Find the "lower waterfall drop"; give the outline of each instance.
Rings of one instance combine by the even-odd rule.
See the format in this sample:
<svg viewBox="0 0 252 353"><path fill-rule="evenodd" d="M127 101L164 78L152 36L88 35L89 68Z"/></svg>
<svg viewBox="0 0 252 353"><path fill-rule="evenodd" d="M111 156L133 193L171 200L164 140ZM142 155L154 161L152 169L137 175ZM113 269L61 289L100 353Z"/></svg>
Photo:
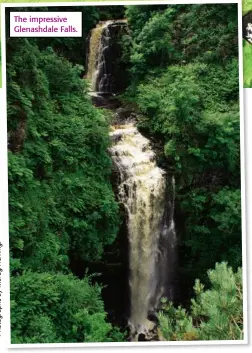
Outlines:
<svg viewBox="0 0 252 353"><path fill-rule="evenodd" d="M167 271L167 252L169 248L168 244L175 244L176 236L174 227L173 214L174 202L170 208L167 222L166 201L166 173L155 163L155 155L151 148L149 140L141 135L133 123L113 126L111 134L113 145L110 149L111 156L119 172L118 198L125 208L127 217L129 244L130 295L131 301L129 323L132 341L137 340L140 334L148 335L155 325L152 321L148 320L149 313L154 312L158 305L161 296L167 294L167 283L171 280ZM168 289L172 297L172 288Z"/></svg>

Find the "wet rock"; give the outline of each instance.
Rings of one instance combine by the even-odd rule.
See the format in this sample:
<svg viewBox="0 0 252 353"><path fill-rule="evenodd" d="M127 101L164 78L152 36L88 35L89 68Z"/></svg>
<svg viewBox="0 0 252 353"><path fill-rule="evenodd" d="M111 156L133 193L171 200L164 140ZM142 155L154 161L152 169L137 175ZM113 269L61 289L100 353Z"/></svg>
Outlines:
<svg viewBox="0 0 252 353"><path fill-rule="evenodd" d="M137 120L137 115L131 106L122 106L118 108L117 108L114 114L112 122L112 125L123 125L134 122Z"/></svg>

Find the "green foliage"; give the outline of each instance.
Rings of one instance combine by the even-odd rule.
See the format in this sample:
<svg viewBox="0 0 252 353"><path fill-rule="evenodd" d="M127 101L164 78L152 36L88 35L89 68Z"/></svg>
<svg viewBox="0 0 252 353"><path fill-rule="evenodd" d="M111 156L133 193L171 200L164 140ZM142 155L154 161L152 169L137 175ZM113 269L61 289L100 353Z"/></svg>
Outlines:
<svg viewBox="0 0 252 353"><path fill-rule="evenodd" d="M243 0L242 9L242 13L245 14L251 10L252 10L252 1L250 0Z"/></svg>
<svg viewBox="0 0 252 353"><path fill-rule="evenodd" d="M208 275L210 282L210 289L204 291L204 285L201 284L199 280L196 279L194 289L196 298L191 300L191 305L189 313L181 307L175 308L172 303L168 303L165 298L162 301L162 310L158 315L160 328L162 335L165 340L243 340L243 304L242 281L242 272L240 267L236 273L233 272L232 268L227 266L227 263L223 262L216 265L214 270L209 270Z"/></svg>
<svg viewBox="0 0 252 353"><path fill-rule="evenodd" d="M132 33L132 37L135 38L142 30L147 21L154 16L160 11L164 10L169 6L165 5L162 5L158 4L154 6L148 5L144 5L130 6L132 5L125 6L126 10L125 12L125 16L128 20L129 25Z"/></svg>
<svg viewBox="0 0 252 353"><path fill-rule="evenodd" d="M137 74L143 76L146 72L146 68L155 66L159 65L161 67L169 62L169 59L173 50L171 43L171 33L167 29L167 23L171 22L171 19L174 12L173 9L169 9L162 13L158 13L153 16L147 21L142 30L136 37L133 43L133 54L131 55L132 69L132 74Z"/></svg>
<svg viewBox="0 0 252 353"><path fill-rule="evenodd" d="M252 86L252 68L251 61L252 49L252 45L246 41L244 39L243 42L243 66L244 74L243 72L244 78L244 87L247 88L251 88Z"/></svg>
<svg viewBox="0 0 252 353"><path fill-rule="evenodd" d="M143 6L128 6L126 13L132 34L131 69L133 82L138 81L150 73L158 73L162 68L172 64L181 64L198 61L204 63L227 63L231 58L237 57L238 49L237 34L238 30L237 23L237 5L207 4L209 5L164 5L159 7Z"/></svg>
<svg viewBox="0 0 252 353"><path fill-rule="evenodd" d="M187 62L196 60L202 62L213 62L224 63L229 61L233 57L237 57L238 49L238 42L237 38L238 34L237 9L237 5L229 4L214 4L204 5L199 4L195 5L188 5L178 11L175 19L172 25L173 33L173 42L176 49L182 53L181 60L185 60Z"/></svg>
<svg viewBox="0 0 252 353"><path fill-rule="evenodd" d="M104 245L112 243L116 235L118 220L118 209L109 181L111 162L107 153L109 143L107 118L100 112L94 109L87 97L85 84L79 77L79 68L58 57L50 50L40 52L36 46L25 40L10 41L9 46L16 49L8 61L8 105L9 149L10 217L10 226L11 246L14 257L20 257L29 268L43 270L62 269L67 263L67 253L70 248L80 257L86 260L100 259Z"/></svg>
<svg viewBox="0 0 252 353"><path fill-rule="evenodd" d="M241 226L240 179L239 86L237 32L237 5L217 5L182 5L176 6L168 5L164 8L151 11L140 6L127 9L127 15L131 30L131 64L132 82L125 97L137 103L139 111L138 125L141 130L156 141L160 165L175 176L177 208L181 216L177 225L180 243L183 247L183 274L188 278L202 277L203 273L219 261L228 261L235 269L241 265Z"/></svg>
<svg viewBox="0 0 252 353"><path fill-rule="evenodd" d="M166 298L162 298L161 303L162 301L162 311L158 312L159 326L159 333L162 339L171 341L178 340L198 340L198 333L196 328L194 328L193 323L192 317L188 315L185 309L180 306L176 309L171 302L167 302Z"/></svg>
<svg viewBox="0 0 252 353"><path fill-rule="evenodd" d="M106 315L104 311L104 306L101 297L101 288L97 285L92 285L88 276L81 281L72 275L68 275L47 273L33 273L29 271L19 276L13 277L11 281L11 312L12 334L12 343L40 343L81 342L109 342L115 334L118 340L123 340L124 335L114 329L110 323L106 322Z"/></svg>

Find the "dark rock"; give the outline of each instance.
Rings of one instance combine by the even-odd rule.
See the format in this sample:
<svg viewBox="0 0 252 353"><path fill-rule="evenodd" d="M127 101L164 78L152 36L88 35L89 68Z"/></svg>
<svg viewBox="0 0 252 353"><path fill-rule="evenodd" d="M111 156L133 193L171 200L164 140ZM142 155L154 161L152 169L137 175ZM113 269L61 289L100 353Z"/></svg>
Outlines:
<svg viewBox="0 0 252 353"><path fill-rule="evenodd" d="M140 333L138 337L138 341L141 342L142 341L146 341L145 336L144 334Z"/></svg>

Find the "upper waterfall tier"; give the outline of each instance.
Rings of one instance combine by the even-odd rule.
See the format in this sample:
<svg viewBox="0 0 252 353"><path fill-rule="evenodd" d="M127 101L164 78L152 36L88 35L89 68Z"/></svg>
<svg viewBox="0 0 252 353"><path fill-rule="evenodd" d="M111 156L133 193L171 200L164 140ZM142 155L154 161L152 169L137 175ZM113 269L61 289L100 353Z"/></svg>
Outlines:
<svg viewBox="0 0 252 353"><path fill-rule="evenodd" d="M97 25L91 32L89 43L89 47L87 63L88 68L87 77L91 84L91 91L101 94L109 94L116 93L122 89L124 85L123 74L124 69L120 66L121 48L119 41L120 37L127 32L127 20L123 19L124 20L112 20L100 22Z"/></svg>

